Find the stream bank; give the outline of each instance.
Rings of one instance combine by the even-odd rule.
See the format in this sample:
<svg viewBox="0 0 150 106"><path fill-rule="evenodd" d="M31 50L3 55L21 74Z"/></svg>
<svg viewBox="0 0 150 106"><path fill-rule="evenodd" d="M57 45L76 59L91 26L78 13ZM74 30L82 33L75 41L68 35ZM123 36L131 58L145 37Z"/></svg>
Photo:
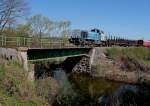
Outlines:
<svg viewBox="0 0 150 106"><path fill-rule="evenodd" d="M92 76L94 77L98 77L108 79L110 80L122 82L134 84L140 83L146 80L150 80L150 64L146 64L148 60L149 62L150 56L150 48L135 47L127 48L116 47L112 48L93 48L95 49L95 53L93 58L92 71L93 71Z"/></svg>

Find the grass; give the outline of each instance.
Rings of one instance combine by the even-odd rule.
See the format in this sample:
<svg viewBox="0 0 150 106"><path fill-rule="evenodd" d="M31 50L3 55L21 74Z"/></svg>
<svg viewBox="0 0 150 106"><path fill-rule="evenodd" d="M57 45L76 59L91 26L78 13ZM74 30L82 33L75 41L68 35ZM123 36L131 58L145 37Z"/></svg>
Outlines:
<svg viewBox="0 0 150 106"><path fill-rule="evenodd" d="M34 86L33 82L28 81L27 79L27 75L19 65L15 62L6 62L4 63L0 63L0 106L2 105L3 106L42 106L42 103L46 102L44 100L43 102L41 98L37 96L36 90Z"/></svg>
<svg viewBox="0 0 150 106"><path fill-rule="evenodd" d="M144 63L148 65L150 65L150 60L145 60Z"/></svg>
<svg viewBox="0 0 150 106"><path fill-rule="evenodd" d="M4 76L5 75L5 71L3 66L0 66L0 78Z"/></svg>
<svg viewBox="0 0 150 106"><path fill-rule="evenodd" d="M106 51L106 55L110 58L114 60L116 60L120 58L121 57L128 57L133 58L139 61L147 64L148 63L149 65L150 61L150 48L146 47L132 47L128 48L108 48Z"/></svg>
<svg viewBox="0 0 150 106"><path fill-rule="evenodd" d="M28 100L30 101L23 101L13 96L11 96L8 94L7 93L7 92L0 90L0 104L3 106L41 106L39 104L31 100L32 101Z"/></svg>

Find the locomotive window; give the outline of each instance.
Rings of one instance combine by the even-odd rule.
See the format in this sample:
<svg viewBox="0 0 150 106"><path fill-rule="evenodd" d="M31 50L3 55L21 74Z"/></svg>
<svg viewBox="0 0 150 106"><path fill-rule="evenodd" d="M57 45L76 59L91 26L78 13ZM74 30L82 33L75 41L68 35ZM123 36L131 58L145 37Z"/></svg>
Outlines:
<svg viewBox="0 0 150 106"><path fill-rule="evenodd" d="M100 32L100 30L98 29L92 29L91 32L101 33Z"/></svg>
<svg viewBox="0 0 150 106"><path fill-rule="evenodd" d="M87 34L83 34L82 36L83 38L87 38Z"/></svg>

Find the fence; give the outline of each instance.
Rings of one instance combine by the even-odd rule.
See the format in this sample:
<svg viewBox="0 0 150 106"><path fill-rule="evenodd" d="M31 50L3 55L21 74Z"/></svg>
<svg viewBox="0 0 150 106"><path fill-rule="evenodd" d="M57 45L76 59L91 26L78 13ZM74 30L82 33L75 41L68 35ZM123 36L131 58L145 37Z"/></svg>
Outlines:
<svg viewBox="0 0 150 106"><path fill-rule="evenodd" d="M4 36L0 36L0 46L3 47L22 47L37 48L66 48L77 47L73 44L71 43L69 43L68 39L58 38L54 37L48 38L40 38L42 39L35 37L16 37Z"/></svg>

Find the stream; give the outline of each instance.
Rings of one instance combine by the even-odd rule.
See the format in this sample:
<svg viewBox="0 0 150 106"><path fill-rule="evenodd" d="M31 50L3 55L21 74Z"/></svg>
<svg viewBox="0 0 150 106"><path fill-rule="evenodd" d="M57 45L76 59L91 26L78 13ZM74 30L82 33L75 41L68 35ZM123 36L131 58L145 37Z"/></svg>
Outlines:
<svg viewBox="0 0 150 106"><path fill-rule="evenodd" d="M59 87L58 91L56 95L49 97L50 102L48 102L54 106L150 106L150 82L144 82L137 85L130 84L108 80L96 77L96 78L86 74L81 74L69 73L62 68L61 69L61 65L51 65L50 69L49 67L48 67L44 68L42 64L41 65L37 65L35 74L37 79L40 78L45 78L45 76L49 76L50 75L56 82L50 86L54 86L57 82ZM52 93L52 96L54 92L49 92Z"/></svg>
<svg viewBox="0 0 150 106"><path fill-rule="evenodd" d="M149 93L149 89L147 87L140 85L132 85L123 83L115 82L112 81L99 78L94 78L90 76L86 75L72 74L67 75L63 69L59 68L57 68L57 69L53 71L53 76L59 83L61 87L61 91L57 97L53 105L54 106L149 106L150 95L146 93Z"/></svg>

